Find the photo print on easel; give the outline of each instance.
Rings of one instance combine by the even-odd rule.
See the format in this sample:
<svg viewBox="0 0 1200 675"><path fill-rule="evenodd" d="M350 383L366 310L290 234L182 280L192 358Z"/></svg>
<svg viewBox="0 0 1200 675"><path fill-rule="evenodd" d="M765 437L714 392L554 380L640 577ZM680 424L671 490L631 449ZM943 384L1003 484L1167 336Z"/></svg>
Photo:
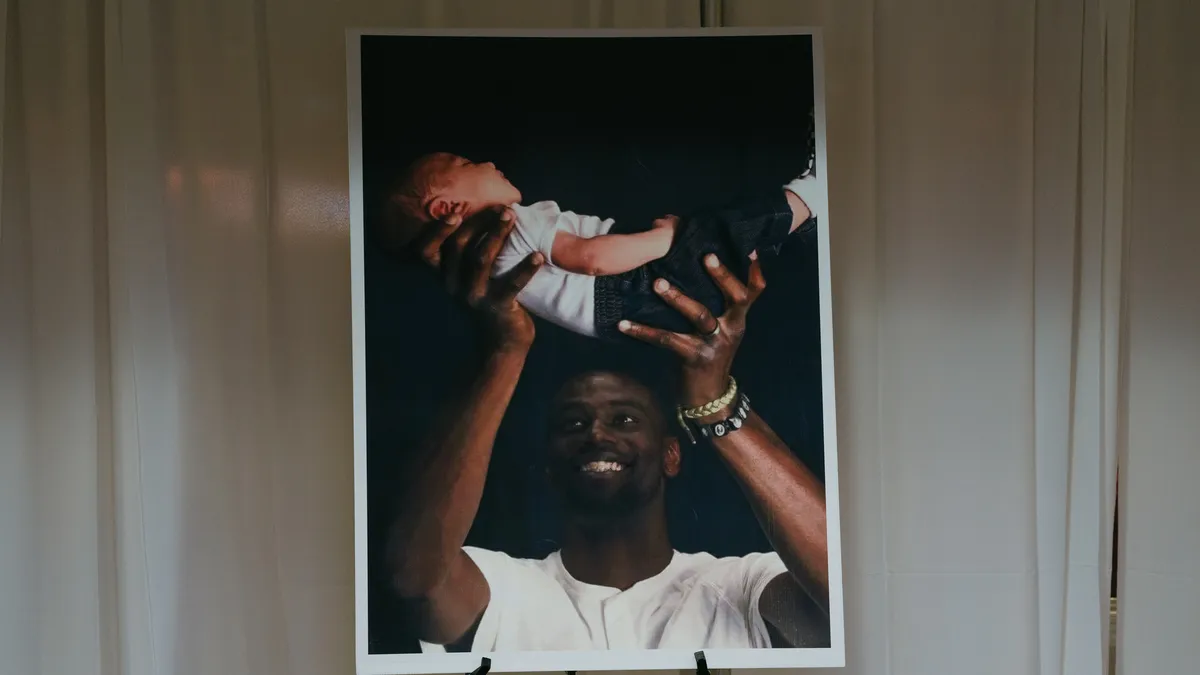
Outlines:
<svg viewBox="0 0 1200 675"><path fill-rule="evenodd" d="M795 668L845 665L838 498L824 105L819 32L809 29L688 31L352 31L348 36L352 231L357 657L359 675L469 672L484 665L495 672L677 669L714 668Z"/></svg>

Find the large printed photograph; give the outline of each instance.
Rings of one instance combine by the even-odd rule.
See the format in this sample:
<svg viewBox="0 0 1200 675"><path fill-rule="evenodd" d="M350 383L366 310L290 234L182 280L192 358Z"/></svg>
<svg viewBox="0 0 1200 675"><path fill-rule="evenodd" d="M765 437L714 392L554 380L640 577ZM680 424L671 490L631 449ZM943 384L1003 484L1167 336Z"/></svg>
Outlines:
<svg viewBox="0 0 1200 675"><path fill-rule="evenodd" d="M354 373L357 662L359 674L470 672L487 656L494 672L695 669L698 651L712 668L800 668L844 665L825 134L819 36L809 29L763 31L585 32L351 32L348 36Z"/></svg>

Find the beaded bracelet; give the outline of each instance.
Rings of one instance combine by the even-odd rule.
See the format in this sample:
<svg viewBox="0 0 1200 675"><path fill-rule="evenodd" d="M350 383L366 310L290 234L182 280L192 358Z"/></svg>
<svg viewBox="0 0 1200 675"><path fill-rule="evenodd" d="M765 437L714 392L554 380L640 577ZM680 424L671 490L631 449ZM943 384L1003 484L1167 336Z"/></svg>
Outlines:
<svg viewBox="0 0 1200 675"><path fill-rule="evenodd" d="M730 385L722 396L704 405L692 408L677 408L677 419L692 444L698 443L692 428L704 438L719 438L741 428L747 419L750 411L750 403L748 397L739 391L735 379L730 376ZM697 419L710 416L727 408L736 401L736 405L731 415L725 419L710 423L699 423Z"/></svg>

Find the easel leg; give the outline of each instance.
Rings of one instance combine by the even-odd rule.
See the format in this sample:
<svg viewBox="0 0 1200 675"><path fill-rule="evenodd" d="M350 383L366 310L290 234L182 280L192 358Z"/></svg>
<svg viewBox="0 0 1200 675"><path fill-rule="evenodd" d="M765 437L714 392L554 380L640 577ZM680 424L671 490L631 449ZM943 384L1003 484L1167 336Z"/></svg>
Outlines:
<svg viewBox="0 0 1200 675"><path fill-rule="evenodd" d="M481 657L481 661L480 666L467 675L486 675L489 673L491 666L491 660L487 657Z"/></svg>

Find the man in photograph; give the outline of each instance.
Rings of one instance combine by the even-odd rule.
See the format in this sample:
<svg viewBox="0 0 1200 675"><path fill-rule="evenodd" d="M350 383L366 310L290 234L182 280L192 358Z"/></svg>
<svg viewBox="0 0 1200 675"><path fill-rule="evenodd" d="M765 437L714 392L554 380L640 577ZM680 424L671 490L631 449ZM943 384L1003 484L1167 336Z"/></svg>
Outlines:
<svg viewBox="0 0 1200 675"><path fill-rule="evenodd" d="M386 543L388 586L398 596L425 651L515 651L678 648L828 647L828 557L824 487L751 407L750 398L729 373L746 328L746 314L766 285L756 262L744 283L712 255L702 262L725 297L725 312L719 317L661 279L653 290L694 326L694 333L676 333L624 320L619 325L622 334L672 351L680 365L678 399L664 407L646 384L625 372L595 371L573 374L552 396L549 429L528 429L529 438L546 439L546 470L562 508L561 548L543 559L523 559L465 544L479 507L495 440L535 337L534 322L516 297L546 260L534 252L510 272L494 279L489 270L513 226L512 213L502 211L499 226L487 227L488 212L461 226L459 233L476 228L474 238L450 236L461 224L452 214L421 243L430 263L457 272L446 288L469 308L482 340L473 372L418 448L398 448L406 463L390 493L398 496ZM664 495L667 481L677 474L692 439L708 441L742 489L774 551L729 557L681 553L670 543Z"/></svg>

